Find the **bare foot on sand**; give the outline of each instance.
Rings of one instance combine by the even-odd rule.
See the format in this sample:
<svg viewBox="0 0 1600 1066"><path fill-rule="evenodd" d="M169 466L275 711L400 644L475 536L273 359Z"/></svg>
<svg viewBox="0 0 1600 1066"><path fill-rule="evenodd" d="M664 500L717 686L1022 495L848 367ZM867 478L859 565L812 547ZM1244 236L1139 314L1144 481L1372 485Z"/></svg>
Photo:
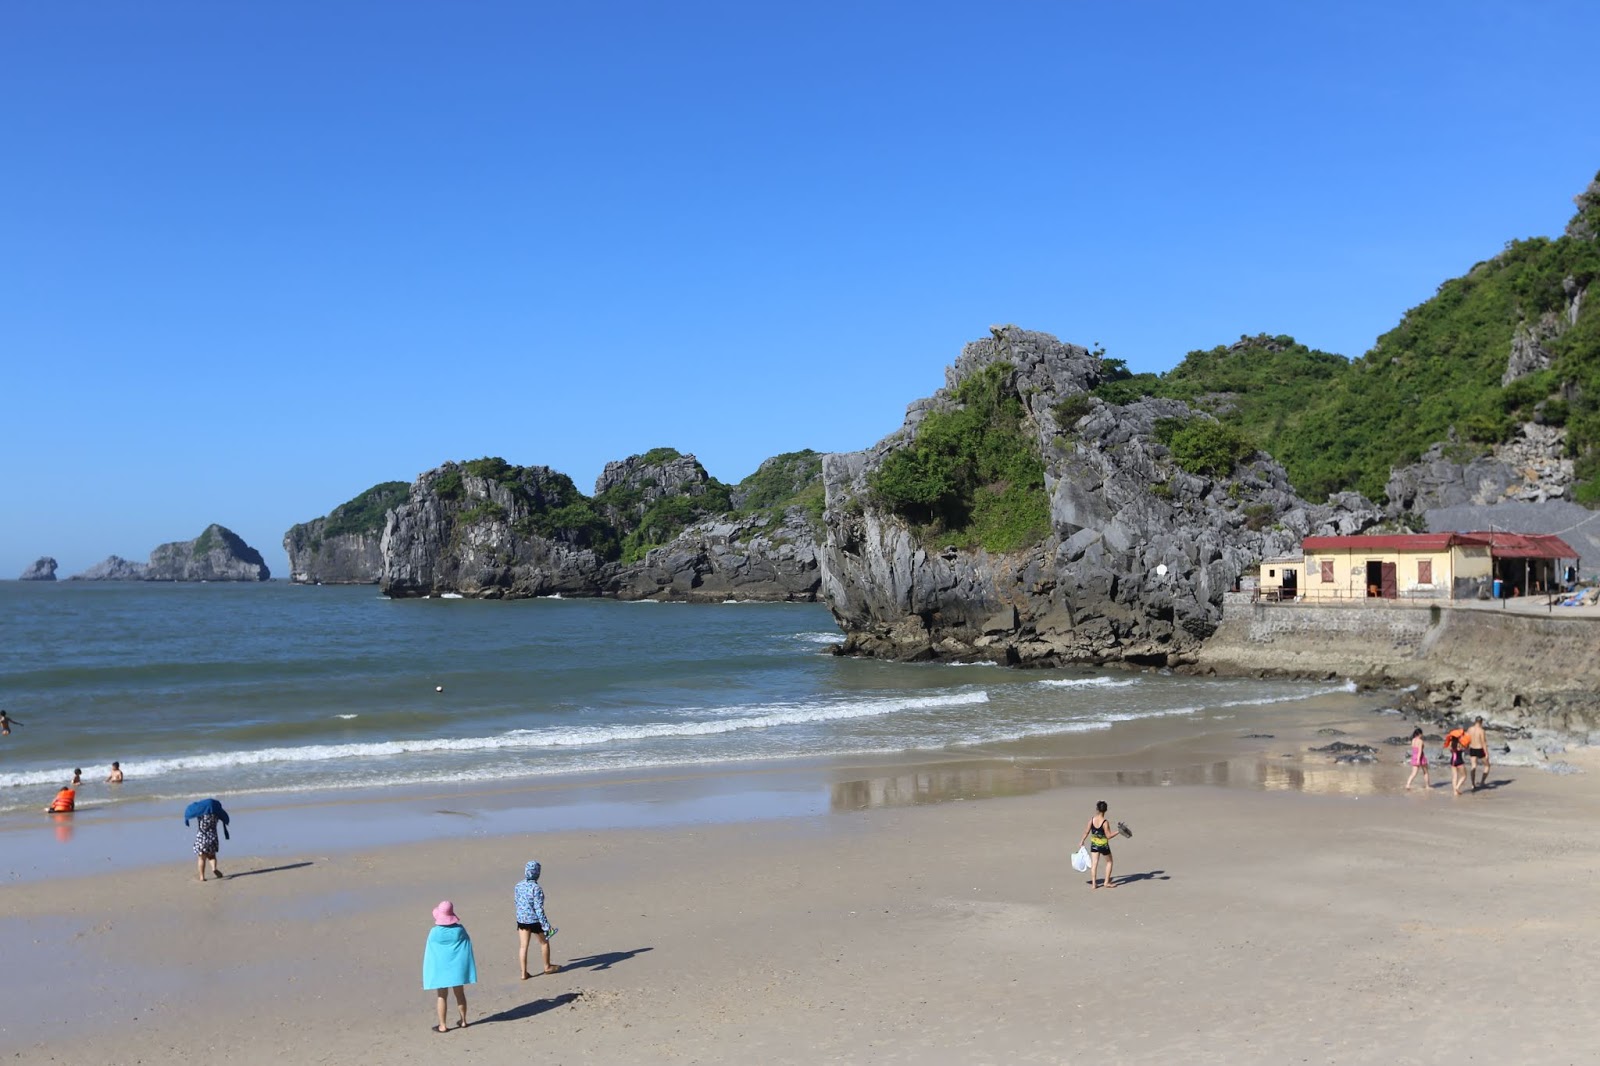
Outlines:
<svg viewBox="0 0 1600 1066"><path fill-rule="evenodd" d="M528 980L533 976L527 972L522 972L520 980Z"/></svg>

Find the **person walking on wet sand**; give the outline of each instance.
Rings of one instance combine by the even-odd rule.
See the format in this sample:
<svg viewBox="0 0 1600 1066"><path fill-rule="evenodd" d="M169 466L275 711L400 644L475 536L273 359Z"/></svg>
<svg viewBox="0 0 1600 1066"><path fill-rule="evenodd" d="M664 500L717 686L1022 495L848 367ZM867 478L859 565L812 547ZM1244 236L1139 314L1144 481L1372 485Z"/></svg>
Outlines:
<svg viewBox="0 0 1600 1066"><path fill-rule="evenodd" d="M452 902L444 899L433 910L434 925L427 938L423 963L423 989L437 991L437 1023L434 1032L447 1033L447 1001L449 993L453 992L458 1008L458 1029L468 1026L467 1002L463 986L477 981L474 953L470 937L454 911Z"/></svg>
<svg viewBox="0 0 1600 1066"><path fill-rule="evenodd" d="M1108 805L1103 799L1096 804L1096 812L1089 821L1084 834L1080 841L1080 848L1087 840L1091 854L1091 886L1097 889L1102 886L1096 883L1100 858L1104 855L1106 862L1106 872L1104 880L1104 887L1115 887L1112 878L1113 858L1110 846L1110 837L1113 831L1107 817Z"/></svg>
<svg viewBox="0 0 1600 1066"><path fill-rule="evenodd" d="M1481 786L1487 786L1489 778L1490 764L1487 741L1483 716L1478 716L1467 731L1467 747L1470 760L1470 771L1471 787L1474 792L1480 787L1479 775L1479 760L1482 759L1482 775Z"/></svg>
<svg viewBox="0 0 1600 1066"><path fill-rule="evenodd" d="M1453 794L1460 795L1466 779L1466 774L1463 742L1464 730L1454 729L1445 738L1445 750L1451 770Z"/></svg>
<svg viewBox="0 0 1600 1066"><path fill-rule="evenodd" d="M188 825L190 818L197 819L197 829L194 850L197 860L198 881L206 881L206 867L209 860L212 872L219 881L226 876L218 867L217 858L220 846L217 824L221 823L223 835L231 837L227 828L231 820L223 806L214 797L190 804L185 810L184 823Z"/></svg>
<svg viewBox="0 0 1600 1066"><path fill-rule="evenodd" d="M539 943L543 969L542 973L547 975L559 972L562 967L552 964L549 940L557 931L550 923L544 911L544 893L538 882L542 866L537 860L526 863L524 879L515 886L514 898L519 939L519 963L521 979L525 980L533 976L528 969L528 956L531 939L536 937Z"/></svg>
<svg viewBox="0 0 1600 1066"><path fill-rule="evenodd" d="M1419 727L1414 729L1410 739L1410 752L1408 760L1412 768L1405 785L1405 790L1411 790L1413 781L1420 769L1424 779L1424 790L1431 790L1431 783L1429 776L1428 765L1424 748L1425 743L1422 729Z"/></svg>

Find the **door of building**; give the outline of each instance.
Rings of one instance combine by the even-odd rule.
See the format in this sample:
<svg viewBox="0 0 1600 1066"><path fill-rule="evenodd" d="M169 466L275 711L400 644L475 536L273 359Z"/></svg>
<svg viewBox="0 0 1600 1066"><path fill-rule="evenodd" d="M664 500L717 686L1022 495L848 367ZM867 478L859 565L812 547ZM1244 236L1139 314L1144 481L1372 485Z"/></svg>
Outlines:
<svg viewBox="0 0 1600 1066"><path fill-rule="evenodd" d="M1392 599L1397 598L1397 563L1384 562L1381 569L1381 597Z"/></svg>

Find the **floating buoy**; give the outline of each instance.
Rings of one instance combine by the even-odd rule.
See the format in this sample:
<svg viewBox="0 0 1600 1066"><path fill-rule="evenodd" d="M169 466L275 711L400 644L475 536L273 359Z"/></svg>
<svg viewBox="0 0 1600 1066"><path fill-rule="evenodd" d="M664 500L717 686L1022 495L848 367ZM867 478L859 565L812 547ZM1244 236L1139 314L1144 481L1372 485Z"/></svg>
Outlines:
<svg viewBox="0 0 1600 1066"><path fill-rule="evenodd" d="M444 686L440 685L435 687L436 693L443 693L443 687Z"/></svg>

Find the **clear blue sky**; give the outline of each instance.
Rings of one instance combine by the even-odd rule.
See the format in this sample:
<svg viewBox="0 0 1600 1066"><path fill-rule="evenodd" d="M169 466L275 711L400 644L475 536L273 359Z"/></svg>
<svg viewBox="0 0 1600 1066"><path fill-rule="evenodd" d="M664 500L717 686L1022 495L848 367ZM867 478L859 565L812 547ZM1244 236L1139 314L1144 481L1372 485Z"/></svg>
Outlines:
<svg viewBox="0 0 1600 1066"><path fill-rule="evenodd" d="M282 533L382 480L407 480L445 460L491 455L557 467L588 491L605 461L665 444L696 454L715 476L735 482L778 451L862 448L899 425L906 402L934 391L962 344L1004 321L1103 346L1141 371L1168 369L1186 353L1263 330L1355 356L1437 286L1516 237L1557 234L1600 163L1600 126L1591 119L1600 7L1591 3L803 3L116 3L10 3L0 10L0 325L5 477L0 578L53 554L67 576L113 553L142 561L157 543L194 537L212 520L238 531L283 575Z"/></svg>

